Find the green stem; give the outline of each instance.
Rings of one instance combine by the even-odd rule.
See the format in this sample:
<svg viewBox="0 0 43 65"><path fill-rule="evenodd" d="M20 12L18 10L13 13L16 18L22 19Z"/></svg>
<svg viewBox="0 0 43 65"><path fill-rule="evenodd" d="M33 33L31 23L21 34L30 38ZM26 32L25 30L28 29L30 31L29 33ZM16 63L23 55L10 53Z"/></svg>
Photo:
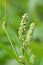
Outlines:
<svg viewBox="0 0 43 65"><path fill-rule="evenodd" d="M24 64L21 65L25 65L25 60L24 53L25 51L23 45L22 46L22 51L24 59Z"/></svg>
<svg viewBox="0 0 43 65"><path fill-rule="evenodd" d="M14 52L16 51L10 38L10 37L6 29L6 27L4 27L4 30L7 36L12 48ZM5 11L4 20L6 23L6 19L7 11L7 4L6 0L4 0L4 7ZM16 52L17 56L18 56L17 52ZM5 26L5 25L4 24L4 26Z"/></svg>
<svg viewBox="0 0 43 65"><path fill-rule="evenodd" d="M4 5L5 15L4 16L6 20L7 8L7 0L4 0Z"/></svg>
<svg viewBox="0 0 43 65"><path fill-rule="evenodd" d="M7 36L12 48L15 53L16 51L16 55L19 57L17 53L15 48L14 47L9 35L6 29L5 28L5 32Z"/></svg>

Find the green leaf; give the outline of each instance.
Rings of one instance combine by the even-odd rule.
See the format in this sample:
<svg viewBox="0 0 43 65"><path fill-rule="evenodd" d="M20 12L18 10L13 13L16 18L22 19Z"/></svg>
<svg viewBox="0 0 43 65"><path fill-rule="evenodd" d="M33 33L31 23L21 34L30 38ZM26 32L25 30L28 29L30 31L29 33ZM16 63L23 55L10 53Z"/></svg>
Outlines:
<svg viewBox="0 0 43 65"><path fill-rule="evenodd" d="M16 33L13 28L8 26L7 30L8 30L9 35L15 44L20 48L20 47L22 44L22 43L19 39Z"/></svg>
<svg viewBox="0 0 43 65"><path fill-rule="evenodd" d="M5 51L6 49L6 51L9 55L10 56L18 61L18 59L16 55L10 48L5 45L1 43L0 42L0 47L4 49Z"/></svg>

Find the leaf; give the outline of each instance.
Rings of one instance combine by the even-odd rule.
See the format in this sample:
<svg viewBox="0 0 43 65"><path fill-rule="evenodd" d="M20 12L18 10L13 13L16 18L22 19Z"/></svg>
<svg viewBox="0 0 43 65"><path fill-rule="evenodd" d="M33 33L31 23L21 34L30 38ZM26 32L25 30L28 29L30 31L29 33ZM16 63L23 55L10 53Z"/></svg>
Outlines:
<svg viewBox="0 0 43 65"><path fill-rule="evenodd" d="M18 59L16 55L10 48L5 45L1 43L0 42L0 47L4 49L5 51L6 49L6 51L9 55L10 56L18 61Z"/></svg>
<svg viewBox="0 0 43 65"><path fill-rule="evenodd" d="M7 30L8 30L9 35L15 44L20 48L20 47L22 44L22 43L19 39L13 28L8 26Z"/></svg>

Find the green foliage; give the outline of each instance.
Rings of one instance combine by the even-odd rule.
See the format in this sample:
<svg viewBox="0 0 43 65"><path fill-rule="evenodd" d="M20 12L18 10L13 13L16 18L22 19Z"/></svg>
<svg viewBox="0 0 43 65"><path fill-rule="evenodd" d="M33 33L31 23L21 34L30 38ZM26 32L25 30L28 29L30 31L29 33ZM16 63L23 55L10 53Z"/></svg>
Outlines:
<svg viewBox="0 0 43 65"><path fill-rule="evenodd" d="M7 29L6 27L9 36L11 40L14 47L14 52L13 50L9 40L5 32L2 28L1 26L3 22L3 20L5 13L4 6L4 2L5 0L2 0L0 0L0 54L2 53L2 55L0 55L0 60L0 65L10 65L5 63L7 62L8 63L7 59L8 60L11 59L11 61L13 57L14 61L17 60L17 62L15 62L15 65L22 65L20 64L18 56L23 54L22 53L22 52L20 48L22 46L22 42L23 41L19 40L18 33L18 29L20 22L22 18L22 16L24 13L28 13L29 15L29 20L30 18L28 25L28 27L30 23L33 22L36 24L35 31L34 29L33 36L33 40L30 44L29 48L27 49L31 48L32 50L32 52L30 52L36 56L36 60L34 64L35 65L43 65L43 0L7 0L6 1L7 1L7 7L6 5L7 11L6 16L7 14L6 21L7 26L6 24ZM25 51L25 55L24 56L26 59L26 65L30 65L29 60L31 53L30 56L28 51L29 50ZM1 51L1 49L3 49L3 54ZM6 53L7 52L5 56L4 51L4 49ZM10 64L12 65L14 63ZM18 61L19 63L17 63Z"/></svg>

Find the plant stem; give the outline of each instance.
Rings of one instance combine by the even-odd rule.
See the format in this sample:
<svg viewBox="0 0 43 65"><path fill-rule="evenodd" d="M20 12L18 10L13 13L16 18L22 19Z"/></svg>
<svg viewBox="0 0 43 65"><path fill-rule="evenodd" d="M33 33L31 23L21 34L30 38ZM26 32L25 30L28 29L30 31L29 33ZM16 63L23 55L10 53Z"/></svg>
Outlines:
<svg viewBox="0 0 43 65"><path fill-rule="evenodd" d="M24 61L23 65L25 65L25 60L24 53L25 51L23 45L22 46L22 50Z"/></svg>
<svg viewBox="0 0 43 65"><path fill-rule="evenodd" d="M5 28L5 32L7 36L12 48L14 52L17 56L18 57L19 57L17 51L16 53L16 49L14 47L9 35L6 29Z"/></svg>
<svg viewBox="0 0 43 65"><path fill-rule="evenodd" d="M7 0L4 0L4 5L5 15L4 16L6 20L7 8Z"/></svg>
<svg viewBox="0 0 43 65"><path fill-rule="evenodd" d="M4 2L4 8L5 12L3 20L3 24L2 27L6 34L10 43L13 50L16 55L16 56L19 62L19 58L18 53L17 53L15 48L14 47L10 37L7 31L6 26L6 22L7 10L7 4L6 0L2 1Z"/></svg>

